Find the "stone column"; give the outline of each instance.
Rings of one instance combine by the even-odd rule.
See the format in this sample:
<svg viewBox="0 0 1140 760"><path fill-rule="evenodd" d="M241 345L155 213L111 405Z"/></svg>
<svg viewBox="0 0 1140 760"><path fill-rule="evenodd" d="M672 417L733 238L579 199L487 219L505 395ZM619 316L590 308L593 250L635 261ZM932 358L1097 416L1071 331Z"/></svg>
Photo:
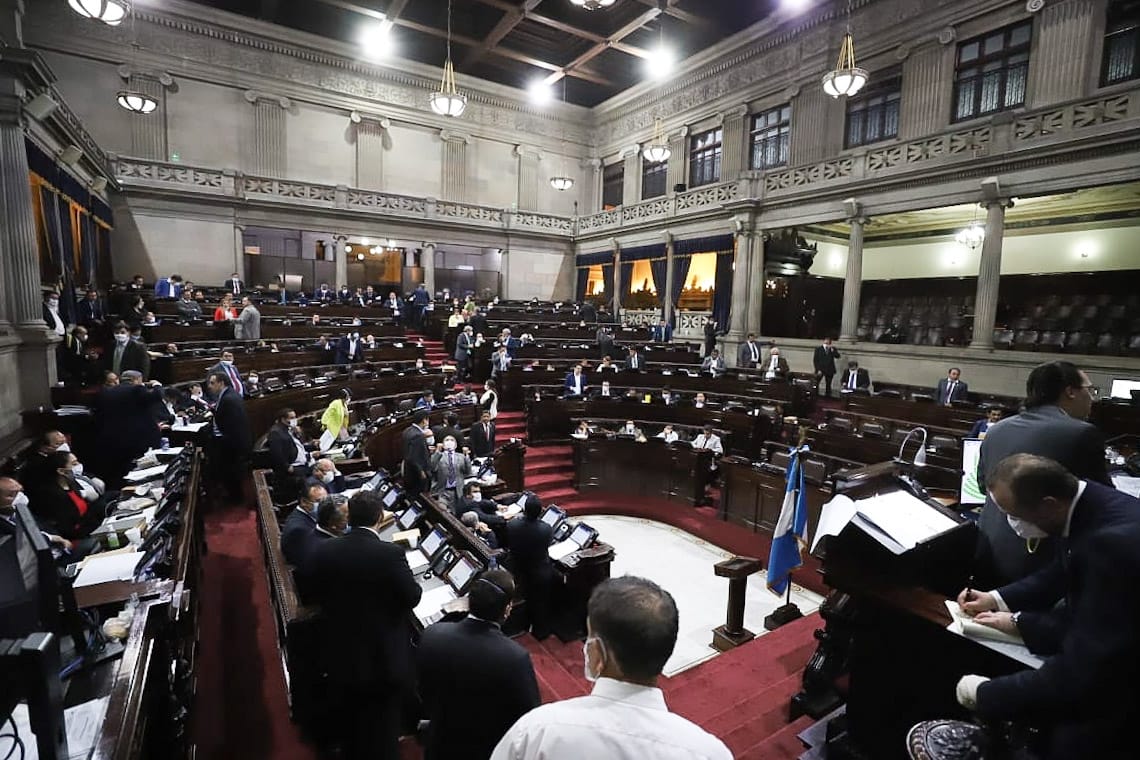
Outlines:
<svg viewBox="0 0 1140 760"><path fill-rule="evenodd" d="M143 94L153 99L157 104L155 110L147 114L130 114L132 156L162 161L169 160L167 136L167 115L166 93L167 87L173 84L172 78L165 74L157 76L141 72L132 72L125 66L120 69L120 76L124 80L126 89Z"/></svg>
<svg viewBox="0 0 1140 760"><path fill-rule="evenodd" d="M423 273L423 282L431 298L435 299L435 264L434 260L436 244L432 243L424 243L421 252L421 265Z"/></svg>
<svg viewBox="0 0 1140 760"><path fill-rule="evenodd" d="M25 11L25 0L0 0L0 48L6 45L14 48L23 46L22 17Z"/></svg>
<svg viewBox="0 0 1140 760"><path fill-rule="evenodd" d="M441 191L442 199L455 202L466 202L468 198L467 187L468 169L467 148L472 138L468 135L443 129L440 134L442 151L441 160Z"/></svg>
<svg viewBox="0 0 1140 760"><path fill-rule="evenodd" d="M984 239L981 252L974 313L973 336L970 348L993 349L993 336L999 292L1005 209L1013 205L1012 200L1005 197L986 201L982 204L987 210Z"/></svg>
<svg viewBox="0 0 1140 760"><path fill-rule="evenodd" d="M1098 3L1093 0L1050 0L1039 13L1039 20L1034 29L1034 46L1031 58L1028 92L1032 97L1030 107L1041 107L1086 96L1089 63L1092 58L1094 36L1093 32Z"/></svg>
<svg viewBox="0 0 1140 760"><path fill-rule="evenodd" d="M56 382L55 345L59 339L43 323L40 291L39 256L25 143L23 103L31 91L40 91L54 80L39 54L19 48L5 48L0 63L0 220L0 257L3 280L0 298L0 402L0 432L5 433L20 427L20 409L50 404L50 388Z"/></svg>
<svg viewBox="0 0 1140 760"><path fill-rule="evenodd" d="M860 303L863 266L864 225L867 221L866 217L856 216L849 219L850 228L846 275L844 285L840 335L840 341L854 342L857 337L857 327Z"/></svg>
<svg viewBox="0 0 1140 760"><path fill-rule="evenodd" d="M245 280L244 257L244 233L245 225L235 223L234 228L234 271L238 273L240 279Z"/></svg>
<svg viewBox="0 0 1140 760"><path fill-rule="evenodd" d="M675 185L688 183L688 141L689 131L688 127L683 127L668 136L668 144L671 152L667 167L667 193L672 195Z"/></svg>
<svg viewBox="0 0 1140 760"><path fill-rule="evenodd" d="M621 247L615 238L611 240L613 246L614 260L613 292L611 295L613 314L615 319L620 323L621 317L621 299L622 287L621 283L622 279L621 274Z"/></svg>
<svg viewBox="0 0 1140 760"><path fill-rule="evenodd" d="M259 176L275 178L286 177L287 163L286 112L292 105L288 97L270 95L249 89L244 94L245 99L253 106L252 128L249 139L249 153L246 163L249 173Z"/></svg>
<svg viewBox="0 0 1140 760"><path fill-rule="evenodd" d="M378 190L383 187L383 169L384 141L390 125L389 119L353 111L349 117L354 129L356 145L355 186L362 189Z"/></svg>
<svg viewBox="0 0 1140 760"><path fill-rule="evenodd" d="M641 198L641 181L642 177L641 166L641 145L634 144L622 149L621 156L624 162L623 173L623 192L622 205L627 206L639 202Z"/></svg>
<svg viewBox="0 0 1140 760"><path fill-rule="evenodd" d="M955 47L938 41L931 41L912 50L900 49L898 54L905 57L902 68L899 134L902 139L912 139L937 133L949 123Z"/></svg>
<svg viewBox="0 0 1140 760"><path fill-rule="evenodd" d="M336 287L348 284L347 269L348 257L344 247L346 243L346 238L340 237L331 242L324 242L326 262L331 255L334 264L334 268L336 280Z"/></svg>
<svg viewBox="0 0 1140 760"><path fill-rule="evenodd" d="M748 249L749 273L747 319L747 332L755 332L758 336L762 334L762 309L765 281L764 243L762 231L754 228L742 232L742 241Z"/></svg>
<svg viewBox="0 0 1140 760"><path fill-rule="evenodd" d="M525 211L539 211L539 191L540 183L547 180L540 175L542 153L538 148L518 144L515 149L515 153L519 160L518 171L518 209Z"/></svg>
<svg viewBox="0 0 1140 760"><path fill-rule="evenodd" d="M599 158L589 158L581 161L580 166L582 173L583 186L581 196L581 204L577 212L580 216L601 212L602 169L603 161Z"/></svg>
<svg viewBox="0 0 1140 760"><path fill-rule="evenodd" d="M667 232L663 234L665 238L666 270L663 317L666 322L672 322L673 320L675 306L672 301L672 294L676 277L675 264L675 247L674 238L671 233Z"/></svg>
<svg viewBox="0 0 1140 760"><path fill-rule="evenodd" d="M792 119L789 150L789 166L798 166L822 161L837 156L842 148L845 119L845 102L829 97L817 83L803 88L792 99Z"/></svg>
<svg viewBox="0 0 1140 760"><path fill-rule="evenodd" d="M745 104L726 112L723 117L723 149L721 181L729 181L736 180L741 172L749 166L746 158L749 130L748 117L749 111Z"/></svg>
<svg viewBox="0 0 1140 760"><path fill-rule="evenodd" d="M748 331L748 306L751 276L750 275L749 246L738 230L735 239L735 248L733 272L732 297L729 325L728 342L737 344L745 339ZM730 357L725 357L727 362Z"/></svg>

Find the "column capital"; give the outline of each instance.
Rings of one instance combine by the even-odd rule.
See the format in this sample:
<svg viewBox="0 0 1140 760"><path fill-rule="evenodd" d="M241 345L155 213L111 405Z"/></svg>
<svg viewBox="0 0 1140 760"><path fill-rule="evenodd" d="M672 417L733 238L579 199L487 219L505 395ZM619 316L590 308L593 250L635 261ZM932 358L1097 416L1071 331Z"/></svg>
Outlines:
<svg viewBox="0 0 1140 760"><path fill-rule="evenodd" d="M671 231L667 230L663 230L661 234L667 246L671 246L674 241L674 235Z"/></svg>
<svg viewBox="0 0 1140 760"><path fill-rule="evenodd" d="M580 168L587 169L587 168L592 169L595 171L599 170L603 165L603 159L594 157L596 158L585 158L579 161Z"/></svg>
<svg viewBox="0 0 1140 760"><path fill-rule="evenodd" d="M989 210L991 207L998 206L1004 209L1014 207L1014 199L1007 197L1002 198L984 199L979 204L980 207Z"/></svg>
<svg viewBox="0 0 1140 760"><path fill-rule="evenodd" d="M667 140L671 142L675 140L682 140L689 136L690 130L688 126L683 126L678 129L667 133Z"/></svg>
<svg viewBox="0 0 1140 760"><path fill-rule="evenodd" d="M437 244L433 242L422 242L421 245L422 248L432 248L432 249L436 248Z"/></svg>
<svg viewBox="0 0 1140 760"><path fill-rule="evenodd" d="M132 77L144 78L150 81L156 82L166 89L176 89L176 82L174 78L170 73L165 71L155 72L131 67L127 64L123 64L118 67L117 72L120 78L128 83Z"/></svg>
<svg viewBox="0 0 1140 760"><path fill-rule="evenodd" d="M261 102L275 103L281 108L286 110L292 107L292 101L288 97L251 89L244 91L243 96L246 101L252 105L256 105Z"/></svg>
<svg viewBox="0 0 1140 760"><path fill-rule="evenodd" d="M610 240L611 247L615 252L620 251L621 246L619 240L615 237L611 237Z"/></svg>
<svg viewBox="0 0 1140 760"><path fill-rule="evenodd" d="M619 159L624 160L630 157L637 156L640 152L642 146L637 143L633 143L622 148L619 152Z"/></svg>
<svg viewBox="0 0 1140 760"><path fill-rule="evenodd" d="M723 112L723 116L725 120L732 119L740 119L749 114L750 110L749 106L745 103L730 108Z"/></svg>
<svg viewBox="0 0 1140 760"><path fill-rule="evenodd" d="M845 221L854 226L854 225L865 226L870 221L871 217L861 214L851 217L847 217Z"/></svg>
<svg viewBox="0 0 1140 760"><path fill-rule="evenodd" d="M541 159L543 156L543 151L538 147L519 144L514 147L514 154L520 158L530 158Z"/></svg>
<svg viewBox="0 0 1140 760"><path fill-rule="evenodd" d="M461 142L469 146L473 141L471 135L468 134L447 129L443 129L438 133L442 142Z"/></svg>
<svg viewBox="0 0 1140 760"><path fill-rule="evenodd" d="M354 110L349 113L349 119L352 124L357 125L364 123L376 124L382 130L388 130L392 124L388 117Z"/></svg>

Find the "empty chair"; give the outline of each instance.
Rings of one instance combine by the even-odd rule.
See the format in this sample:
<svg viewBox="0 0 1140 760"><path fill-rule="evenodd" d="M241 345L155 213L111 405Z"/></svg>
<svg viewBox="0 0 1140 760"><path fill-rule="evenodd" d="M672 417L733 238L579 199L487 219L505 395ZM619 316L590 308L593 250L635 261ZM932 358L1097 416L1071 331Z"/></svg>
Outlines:
<svg viewBox="0 0 1140 760"><path fill-rule="evenodd" d="M812 459L805 459L803 462L803 471L805 480L814 484L821 485L827 479L828 473L828 469L826 463L820 460Z"/></svg>
<svg viewBox="0 0 1140 760"><path fill-rule="evenodd" d="M411 398L407 399L400 400L397 406L397 410L403 413L413 411L415 400Z"/></svg>
<svg viewBox="0 0 1140 760"><path fill-rule="evenodd" d="M1102 333L1097 339L1094 350L1096 354L1113 355L1119 353L1122 347L1122 340L1120 336L1110 333Z"/></svg>
<svg viewBox="0 0 1140 760"><path fill-rule="evenodd" d="M842 431L849 432L854 429L854 423L850 418L842 417L832 417L829 421L829 425L834 428Z"/></svg>
<svg viewBox="0 0 1140 760"><path fill-rule="evenodd" d="M943 345L944 339L943 329L939 328L930 328L927 332L925 345L938 346Z"/></svg>
<svg viewBox="0 0 1140 760"><path fill-rule="evenodd" d="M878 438L885 438L887 435L887 430L883 424L876 422L865 422L861 428L861 432L865 437Z"/></svg>
<svg viewBox="0 0 1140 760"><path fill-rule="evenodd" d="M992 340L995 348L1010 348L1014 339L1014 330L998 328L993 331Z"/></svg>
<svg viewBox="0 0 1140 760"><path fill-rule="evenodd" d="M1107 311L1107 316L1113 319L1124 319L1127 315L1127 306L1122 303L1109 305Z"/></svg>
<svg viewBox="0 0 1140 760"><path fill-rule="evenodd" d="M1052 315L1055 318L1063 320L1070 318L1073 314L1073 306L1066 304L1060 306L1055 309Z"/></svg>
<svg viewBox="0 0 1140 760"><path fill-rule="evenodd" d="M1096 345L1096 336L1089 332L1074 332L1068 334L1065 341L1064 350L1070 353L1087 354L1092 353Z"/></svg>
<svg viewBox="0 0 1140 760"><path fill-rule="evenodd" d="M1021 331L1033 329L1032 328L1034 324L1034 319L1027 317L1020 317L1014 321L1012 326L1014 330Z"/></svg>
<svg viewBox="0 0 1140 760"><path fill-rule="evenodd" d="M776 406L764 404L759 407L759 411L761 415L771 418L775 421L779 416L779 411Z"/></svg>
<svg viewBox="0 0 1140 760"><path fill-rule="evenodd" d="M1099 312L1099 307L1095 304L1088 304L1079 310L1079 316L1084 319L1095 319Z"/></svg>
<svg viewBox="0 0 1140 760"><path fill-rule="evenodd" d="M1015 333L1012 343L1013 350L1028 351L1036 350L1039 337L1039 333L1034 330L1020 330Z"/></svg>
<svg viewBox="0 0 1140 760"><path fill-rule="evenodd" d="M890 434L890 440L892 444L901 444L903 441L911 431L909 429L897 428Z"/></svg>
<svg viewBox="0 0 1140 760"><path fill-rule="evenodd" d="M907 343L913 345L921 345L924 341L926 333L925 328L920 327L909 330L907 334Z"/></svg>
<svg viewBox="0 0 1140 760"><path fill-rule="evenodd" d="M886 389L875 393L876 396L884 397L889 398L901 398L901 392L895 389Z"/></svg>
<svg viewBox="0 0 1140 760"><path fill-rule="evenodd" d="M871 336L872 330L870 324L861 324L857 326L856 334L858 339L864 341L868 340Z"/></svg>
<svg viewBox="0 0 1140 760"><path fill-rule="evenodd" d="M1129 339L1126 347L1124 353L1131 356L1140 356L1140 334L1134 334Z"/></svg>
<svg viewBox="0 0 1140 760"><path fill-rule="evenodd" d="M370 421L375 421L382 417L386 414L386 406L382 403L376 403L369 406L368 411Z"/></svg>
<svg viewBox="0 0 1140 760"><path fill-rule="evenodd" d="M773 452L770 463L775 466L787 471L790 461L790 454L786 451L781 450Z"/></svg>
<svg viewBox="0 0 1140 760"><path fill-rule="evenodd" d="M1065 333L1057 331L1049 331L1041 334L1038 344L1038 350L1045 351L1053 351L1058 352L1062 351L1065 344Z"/></svg>
<svg viewBox="0 0 1140 760"><path fill-rule="evenodd" d="M1102 308L1110 305L1112 301L1112 296L1108 294L1099 294L1093 298L1093 303Z"/></svg>
<svg viewBox="0 0 1140 760"><path fill-rule="evenodd" d="M958 439L950 436L940 435L934 435L930 440L930 446L939 451L953 451L960 448L960 444Z"/></svg>
<svg viewBox="0 0 1140 760"><path fill-rule="evenodd" d="M913 393L911 397L913 401L920 403L932 403L935 401L935 397L931 394L923 393Z"/></svg>

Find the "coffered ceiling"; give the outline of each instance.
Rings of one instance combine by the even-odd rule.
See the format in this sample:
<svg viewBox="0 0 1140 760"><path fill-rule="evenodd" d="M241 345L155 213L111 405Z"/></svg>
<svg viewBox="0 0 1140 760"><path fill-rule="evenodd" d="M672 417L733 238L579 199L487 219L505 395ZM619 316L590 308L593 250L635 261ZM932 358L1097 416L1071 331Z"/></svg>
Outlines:
<svg viewBox="0 0 1140 760"><path fill-rule="evenodd" d="M590 108L650 77L654 52L665 46L679 61L710 47L776 12L782 0L618 0L608 8L590 11L575 6L568 0L452 0L452 53L457 73L523 89L540 80L550 86L553 97ZM194 0L200 4L356 45L364 31L384 17L393 23L385 42L368 46L369 55L400 57L439 66L446 56L447 0Z"/></svg>

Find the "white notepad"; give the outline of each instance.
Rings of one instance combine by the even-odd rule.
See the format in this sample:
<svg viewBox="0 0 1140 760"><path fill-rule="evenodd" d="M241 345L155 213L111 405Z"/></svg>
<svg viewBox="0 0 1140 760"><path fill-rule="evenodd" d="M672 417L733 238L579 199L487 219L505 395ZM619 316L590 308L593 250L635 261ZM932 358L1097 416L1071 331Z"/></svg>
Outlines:
<svg viewBox="0 0 1140 760"><path fill-rule="evenodd" d="M415 607L414 612L417 618L422 621L438 613L443 606L456 598L454 590L449 585L442 585L424 593L419 604Z"/></svg>
<svg viewBox="0 0 1140 760"><path fill-rule="evenodd" d="M1029 651L1020 636L1012 635L972 621L970 617L964 613L954 600L946 600L945 603L952 620L947 629L1033 668L1040 668L1045 660Z"/></svg>
<svg viewBox="0 0 1140 760"><path fill-rule="evenodd" d="M548 554L551 559L557 561L562 559L579 550L579 545L570 539L566 539L549 547Z"/></svg>
<svg viewBox="0 0 1140 760"><path fill-rule="evenodd" d="M107 582L133 580L135 569L144 552L126 552L124 553L109 553L104 557L93 555L88 558L83 565L73 584L75 589Z"/></svg>

